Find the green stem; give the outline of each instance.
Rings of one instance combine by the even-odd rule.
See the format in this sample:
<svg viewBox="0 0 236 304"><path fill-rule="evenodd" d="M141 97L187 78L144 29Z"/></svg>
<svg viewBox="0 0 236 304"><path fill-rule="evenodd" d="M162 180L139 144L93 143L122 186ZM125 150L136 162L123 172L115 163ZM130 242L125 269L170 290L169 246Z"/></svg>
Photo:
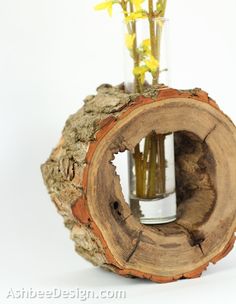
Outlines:
<svg viewBox="0 0 236 304"><path fill-rule="evenodd" d="M140 152L140 146L138 143L135 148L135 151L133 156L134 158L135 163L136 183L136 194L139 198L144 196L143 190L144 191L142 180L143 170L142 155ZM134 41L133 46L133 50L134 68L139 66L140 62L139 61L139 55L137 51L137 35L136 22L132 20L131 26L132 34L136 35ZM141 93L142 91L142 85L139 80L135 75L134 80L135 93ZM134 11L133 4L129 1L130 6L130 10L131 14Z"/></svg>
<svg viewBox="0 0 236 304"><path fill-rule="evenodd" d="M163 0L163 9L160 15L160 17L164 17L165 15L166 8L167 2L167 0Z"/></svg>
<svg viewBox="0 0 236 304"><path fill-rule="evenodd" d="M158 164L157 181L158 189L158 193L163 194L165 193L166 189L166 184L165 186L166 181L165 170L165 148L164 144L165 140L165 135L159 134L157 136ZM156 26L156 43L157 49L156 54L156 58L160 64L160 53L161 43L162 29L161 25L157 23ZM167 0L163 0L163 6L162 11L160 15L163 18L165 15ZM160 66L159 66L156 73L157 82L159 83L160 71Z"/></svg>
<svg viewBox="0 0 236 304"><path fill-rule="evenodd" d="M157 194L165 193L165 152L164 145L165 135L157 135L154 131L146 136L143 155L140 151L140 144L136 145L133 156L135 164L136 182L136 196L143 198L155 198ZM151 50L152 56L160 62L161 27L158 23L155 30L155 26L153 4L153 0L148 0L148 8L149 12L148 16L150 36ZM136 22L132 21L128 28L129 34L135 34L135 37L133 46L133 50L134 67L138 67L140 63L139 56L137 49L137 35ZM152 74L152 84L154 85L159 83L159 76L160 72L159 68L156 72ZM135 77L135 92L142 93L142 85L137 77ZM163 3L163 10L160 17L164 17L166 5L166 0ZM134 12L133 4L129 0L129 8L131 13ZM127 12L127 6L125 10Z"/></svg>
<svg viewBox="0 0 236 304"><path fill-rule="evenodd" d="M149 198L154 198L156 195L156 166L157 148L156 133L152 131L151 136L150 157L149 166L148 187L147 196Z"/></svg>
<svg viewBox="0 0 236 304"><path fill-rule="evenodd" d="M144 198L147 194L147 179L148 161L148 157L150 149L151 139L151 138L150 134L146 136L144 146L143 160L142 173L142 187Z"/></svg>
<svg viewBox="0 0 236 304"><path fill-rule="evenodd" d="M165 178L166 180L165 171L165 148L164 143L165 139L165 135L159 134L157 134L157 149L158 165L157 180L158 190L157 190L159 194L164 194L165 192Z"/></svg>
<svg viewBox="0 0 236 304"><path fill-rule="evenodd" d="M133 46L133 52L134 68L139 66L140 63L139 56L137 49L137 35L136 22L135 20L131 22L132 34L136 35L135 36ZM142 85L138 77L136 76L134 77L135 89L135 93L140 93L144 90L142 90ZM131 2L129 2L130 8L130 12L133 13L134 11L133 3Z"/></svg>
<svg viewBox="0 0 236 304"><path fill-rule="evenodd" d="M155 27L155 23L153 17L154 19L153 4L153 0L148 0L148 4L149 16L148 15L149 27L150 36L151 52L153 57L157 59L157 55L156 40ZM154 85L158 83L158 79L156 75L158 74L154 73L152 75L152 84Z"/></svg>
<svg viewBox="0 0 236 304"><path fill-rule="evenodd" d="M162 29L160 25L159 26L157 22L156 27L156 41L155 43L157 47L156 56L156 58L160 64L160 55L161 39ZM159 82L160 70L160 65L157 70L156 75L157 82Z"/></svg>
<svg viewBox="0 0 236 304"><path fill-rule="evenodd" d="M135 35L132 52L133 56L134 68L139 66L140 63L139 56L137 49L137 36L136 21L134 20L127 24L127 30L130 35ZM142 86L142 85L139 79L135 75L134 80L134 92L136 93L140 93L143 91ZM124 17L125 19L128 15L128 10L127 1L123 0L120 2L123 11ZM133 2L128 1L129 5L129 12L132 13L134 12Z"/></svg>
<svg viewBox="0 0 236 304"><path fill-rule="evenodd" d="M120 4L124 15L124 17L125 19L128 15L128 10L127 12L128 7L127 6L127 2L124 0L122 0ZM127 30L129 34L133 34L132 31L132 27L131 29L129 22L127 25Z"/></svg>
<svg viewBox="0 0 236 304"><path fill-rule="evenodd" d="M164 145L165 135L158 134L158 135L154 133L151 138L150 157L150 163L148 185L148 197L152 197L159 193L165 193L165 152ZM154 17L153 6L153 0L148 0L149 16L149 29L150 33L151 53L154 58L160 62L160 54L161 32L161 26L157 23L155 31L155 22L153 18ZM151 75L153 79L152 84L154 85L159 83L159 78L160 70L158 66L157 71ZM166 5L166 1L163 1L163 10L161 13L162 18L165 13ZM156 162L158 159L158 169L156 173Z"/></svg>
<svg viewBox="0 0 236 304"><path fill-rule="evenodd" d="M142 185L142 154L140 152L139 144L137 144L135 148L135 150L133 156L135 162L135 166L136 182L136 195L137 197L141 197L143 196Z"/></svg>
<svg viewBox="0 0 236 304"><path fill-rule="evenodd" d="M160 25L160 24L157 23L156 26L156 38L155 45L157 46L156 53L156 58L160 64L160 53L161 41L162 29ZM162 11L160 13L159 17L163 18L165 15L166 10L167 0L163 0L162 7ZM160 67L159 66L156 73L157 83L159 83L160 69Z"/></svg>

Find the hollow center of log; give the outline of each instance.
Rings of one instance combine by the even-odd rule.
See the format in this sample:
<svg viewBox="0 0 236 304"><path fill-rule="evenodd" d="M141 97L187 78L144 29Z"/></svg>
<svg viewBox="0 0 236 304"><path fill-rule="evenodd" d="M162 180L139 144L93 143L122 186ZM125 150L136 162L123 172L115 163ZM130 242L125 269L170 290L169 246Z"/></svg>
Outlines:
<svg viewBox="0 0 236 304"><path fill-rule="evenodd" d="M214 208L216 200L216 194L214 185L215 173L215 162L211 152L205 142L201 140L198 136L190 132L182 132L175 132L175 160L176 182L176 187L178 210L178 218L177 222L184 222L196 228L198 227L208 220Z"/></svg>
<svg viewBox="0 0 236 304"><path fill-rule="evenodd" d="M216 200L216 193L214 185L215 175L215 162L211 152L207 144L196 135L190 132L183 131L179 131L175 133L175 160L176 182L177 206L178 204L177 220L173 223L157 225L150 225L145 228L148 229L155 229L157 233L163 232L169 234L179 233L183 229L187 229L190 233L194 233L194 241L204 240L204 237L198 233L198 228L208 220L214 208ZM122 206L116 201L110 208L114 208L113 215L118 212L117 216L122 216ZM127 191L124 195L127 201ZM124 172L124 167L122 169Z"/></svg>

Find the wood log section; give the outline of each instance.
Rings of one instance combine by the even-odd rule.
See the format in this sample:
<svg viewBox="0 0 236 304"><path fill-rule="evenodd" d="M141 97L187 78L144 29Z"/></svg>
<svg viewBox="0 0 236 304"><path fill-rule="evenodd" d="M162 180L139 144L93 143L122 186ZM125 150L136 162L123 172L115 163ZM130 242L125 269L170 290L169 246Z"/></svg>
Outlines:
<svg viewBox="0 0 236 304"><path fill-rule="evenodd" d="M194 278L200 276L210 263L216 263L232 249L235 240L236 218L236 129L231 120L222 112L208 94L200 89L182 91L162 86L154 86L147 88L142 95L125 93L122 85L114 87L105 83L97 89L97 95L88 96L85 100L84 106L67 120L60 142L52 152L49 158L41 167L44 180L51 197L59 212L64 218L65 226L69 228L78 253L92 263L124 276L145 278L157 282L169 282L184 278ZM132 214L122 192L119 177L112 162L116 153L133 150L136 144L153 130L160 134L175 132L176 183L178 210L178 219L173 223L158 225L142 225Z"/></svg>

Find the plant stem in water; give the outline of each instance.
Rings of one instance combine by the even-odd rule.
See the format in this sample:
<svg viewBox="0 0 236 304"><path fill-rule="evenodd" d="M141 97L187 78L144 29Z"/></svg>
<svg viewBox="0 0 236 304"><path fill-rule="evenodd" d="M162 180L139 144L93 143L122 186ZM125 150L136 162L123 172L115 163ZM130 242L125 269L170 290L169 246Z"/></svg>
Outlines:
<svg viewBox="0 0 236 304"><path fill-rule="evenodd" d="M137 49L137 35L136 22L134 19L132 22L132 27L131 25L132 30L132 34L135 35L134 41L133 44L133 52L134 68L139 66L140 62L139 61L139 55ZM134 78L135 89L135 93L141 93L142 91L142 85L138 77L136 75ZM134 12L133 3L131 2L129 2L130 6L130 12L132 13Z"/></svg>
<svg viewBox="0 0 236 304"><path fill-rule="evenodd" d="M142 185L142 154L140 152L139 144L137 144L135 148L135 150L133 156L135 161L135 165L136 183L136 196L141 197L143 196Z"/></svg>
<svg viewBox="0 0 236 304"><path fill-rule="evenodd" d="M157 168L156 164L157 150L157 140L156 133L154 132L152 132L150 136L151 136L150 154L149 169L148 174L149 172L148 180L147 198L154 198L156 195L156 172Z"/></svg>
<svg viewBox="0 0 236 304"><path fill-rule="evenodd" d="M140 150L140 144L136 145L133 156L135 164L136 184L136 196L143 198L155 198L159 194L165 193L165 151L164 140L165 142L165 135L157 134L154 131L145 137L144 148L143 154ZM150 37L151 51L152 56L160 63L160 54L161 34L162 30L161 25L157 23L155 28L154 14L153 0L148 0L148 17ZM137 48L137 36L136 21L134 20L128 30L130 32L135 35L133 46L133 53L134 67L138 67L140 63ZM143 90L142 85L139 78L135 76L134 83L135 92L140 94ZM156 72L152 72L152 84L155 85L159 83L160 67L158 67ZM129 1L130 8L130 12L134 12L133 4ZM166 2L164 0L164 10L161 14L161 17L164 17Z"/></svg>
<svg viewBox="0 0 236 304"><path fill-rule="evenodd" d="M165 175L165 147L164 145L165 135L159 134L156 135L157 139L157 153L158 161L157 180L157 184L158 188L157 192L161 194L164 194L165 192L165 180L166 176Z"/></svg>
<svg viewBox="0 0 236 304"><path fill-rule="evenodd" d="M150 150L151 140L151 136L150 134L146 136L144 146L143 160L142 173L142 191L145 198L147 195L147 174L149 166L148 165L148 158Z"/></svg>

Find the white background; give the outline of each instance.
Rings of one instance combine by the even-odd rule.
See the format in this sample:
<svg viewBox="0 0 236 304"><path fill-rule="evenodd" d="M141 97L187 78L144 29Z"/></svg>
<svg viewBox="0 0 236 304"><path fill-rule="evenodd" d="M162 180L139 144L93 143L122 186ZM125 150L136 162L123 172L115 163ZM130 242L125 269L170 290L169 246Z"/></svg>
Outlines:
<svg viewBox="0 0 236 304"><path fill-rule="evenodd" d="M0 190L1 209L0 228L0 303L72 303L80 300L7 300L6 296L9 288L22 288L49 289L55 287L66 289L76 287L93 290L106 289L125 289L127 294L127 300L117 300L117 303L147 303L151 301L161 303L227 303L235 301L234 291L236 284L236 249L215 266L210 266L200 279L182 281L163 285L137 279L127 279L94 267L85 261L74 252L74 245L69 239L69 235L48 196L40 174L40 164L44 162L59 139L61 131L68 116L82 106L82 101L85 96L94 93L96 87L103 82L117 84L123 80L123 39L121 22L118 11L111 20L105 12L94 12L93 5L97 2L93 0L0 0ZM222 109L236 122L235 92L236 68L236 0L169 0L167 15L171 22L170 54L171 58L172 86L180 89L200 87L209 92L210 96L217 100ZM111 300L87 300L86 303L111 303Z"/></svg>

